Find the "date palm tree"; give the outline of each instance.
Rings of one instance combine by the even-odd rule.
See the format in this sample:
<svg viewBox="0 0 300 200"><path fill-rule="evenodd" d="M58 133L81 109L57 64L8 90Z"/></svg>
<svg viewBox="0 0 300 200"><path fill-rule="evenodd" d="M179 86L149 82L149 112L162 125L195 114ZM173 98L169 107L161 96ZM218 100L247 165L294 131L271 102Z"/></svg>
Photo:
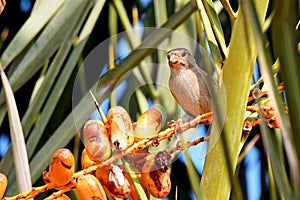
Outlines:
<svg viewBox="0 0 300 200"><path fill-rule="evenodd" d="M244 158L249 149L256 145L261 154L261 174L268 179L267 184L265 178L259 179L262 191L261 198L271 198L296 199L300 197L299 188L300 122L300 108L297 103L300 98L299 39L299 30L297 24L299 1L251 1L243 0L238 2L203 0L146 1L94 0L86 1L54 0L50 2L44 1L36 1L29 17L1 54L0 121L1 127L10 125L11 145L0 163L0 172L8 176L8 185L5 196L10 196L43 184L41 180L42 172L47 169L52 154L59 148L67 147L72 150L78 165L83 145L80 141L81 128L86 120L95 115L95 106L88 91L93 92L105 113L110 106L120 105L127 109L133 121L152 105L159 105L165 116L163 129L167 129L165 121L177 120L181 111L168 90L168 66L166 52L175 47L189 48L195 55L197 62L204 64L209 75L218 77L220 87L226 91L224 102L219 102L216 94L212 95L216 113L213 118L204 166L200 177L187 151L185 151L186 169L189 179L188 184L196 199L241 199L247 197L247 186ZM185 199L182 194L188 195L188 189L181 189L175 185L181 181L174 171L179 164L175 161L170 168L173 186L169 198ZM259 69L258 78L251 81L255 66ZM266 116L265 109L270 109L273 122ZM26 104L25 109L17 111L21 104ZM76 198L71 191L68 195ZM141 196L144 191L140 189Z"/></svg>

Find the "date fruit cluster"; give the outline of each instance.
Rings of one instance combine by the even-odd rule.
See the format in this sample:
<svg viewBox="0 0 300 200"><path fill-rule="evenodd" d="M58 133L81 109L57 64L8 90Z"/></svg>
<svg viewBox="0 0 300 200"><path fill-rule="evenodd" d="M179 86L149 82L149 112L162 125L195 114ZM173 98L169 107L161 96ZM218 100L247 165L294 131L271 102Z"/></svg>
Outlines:
<svg viewBox="0 0 300 200"><path fill-rule="evenodd" d="M141 199L139 194L129 174L134 172L147 197L150 198L150 195L157 198L165 198L169 193L171 186L170 176L168 171L168 167L171 155L162 151L154 153L149 153L147 149L141 148L134 149L114 162L106 162L115 154L121 155L134 144L146 138L152 138L159 133L162 123L162 117L160 112L155 109L150 109L145 112L138 118L137 122L132 123L129 115L123 107L115 106L108 111L107 118L103 122L99 120L90 120L85 123L83 129L83 141L85 148L81 155L81 166L83 171L92 166L97 166L96 170L80 176L74 181L74 158L72 153L67 149L60 149L54 153L51 159L49 167L49 171L43 173L44 182L54 184L56 189L61 190L72 187L76 189L78 195L81 200L90 199L107 199L107 195L113 196L119 198ZM124 162L128 162L131 167L131 172L125 171Z"/></svg>

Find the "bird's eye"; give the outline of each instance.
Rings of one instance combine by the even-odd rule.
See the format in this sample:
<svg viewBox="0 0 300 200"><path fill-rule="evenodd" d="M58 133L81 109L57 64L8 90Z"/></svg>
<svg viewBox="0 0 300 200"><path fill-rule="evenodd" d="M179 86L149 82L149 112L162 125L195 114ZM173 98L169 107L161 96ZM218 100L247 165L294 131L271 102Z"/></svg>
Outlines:
<svg viewBox="0 0 300 200"><path fill-rule="evenodd" d="M186 55L186 52L184 52L180 55L183 57L187 56Z"/></svg>

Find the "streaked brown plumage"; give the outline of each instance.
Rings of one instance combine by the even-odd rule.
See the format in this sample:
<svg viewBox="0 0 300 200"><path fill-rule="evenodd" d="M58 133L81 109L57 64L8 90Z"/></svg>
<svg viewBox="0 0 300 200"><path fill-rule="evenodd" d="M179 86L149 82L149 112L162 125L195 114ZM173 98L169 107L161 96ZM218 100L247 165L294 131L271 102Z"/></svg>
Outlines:
<svg viewBox="0 0 300 200"><path fill-rule="evenodd" d="M193 56L187 49L183 48L178 48L172 50L168 52L167 57L169 61L171 72L169 83L169 87L173 95L176 100L187 114L191 117L195 117L202 114L212 111L211 99L209 90L207 84L208 77L206 72L200 68L198 66Z"/></svg>

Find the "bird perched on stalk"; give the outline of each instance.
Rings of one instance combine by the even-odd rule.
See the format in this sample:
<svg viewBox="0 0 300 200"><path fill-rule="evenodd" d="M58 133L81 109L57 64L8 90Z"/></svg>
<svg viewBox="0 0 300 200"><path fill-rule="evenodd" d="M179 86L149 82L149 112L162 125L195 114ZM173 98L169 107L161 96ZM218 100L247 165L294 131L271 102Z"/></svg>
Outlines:
<svg viewBox="0 0 300 200"><path fill-rule="evenodd" d="M169 62L169 66L171 70L171 73L169 81L169 87L171 92L175 99L183 109L189 116L193 118L199 115L212 111L212 105L210 92L207 84L208 80L208 77L206 72L200 68L198 66L193 56L187 49L183 48L177 48L172 50L167 53L167 57Z"/></svg>

